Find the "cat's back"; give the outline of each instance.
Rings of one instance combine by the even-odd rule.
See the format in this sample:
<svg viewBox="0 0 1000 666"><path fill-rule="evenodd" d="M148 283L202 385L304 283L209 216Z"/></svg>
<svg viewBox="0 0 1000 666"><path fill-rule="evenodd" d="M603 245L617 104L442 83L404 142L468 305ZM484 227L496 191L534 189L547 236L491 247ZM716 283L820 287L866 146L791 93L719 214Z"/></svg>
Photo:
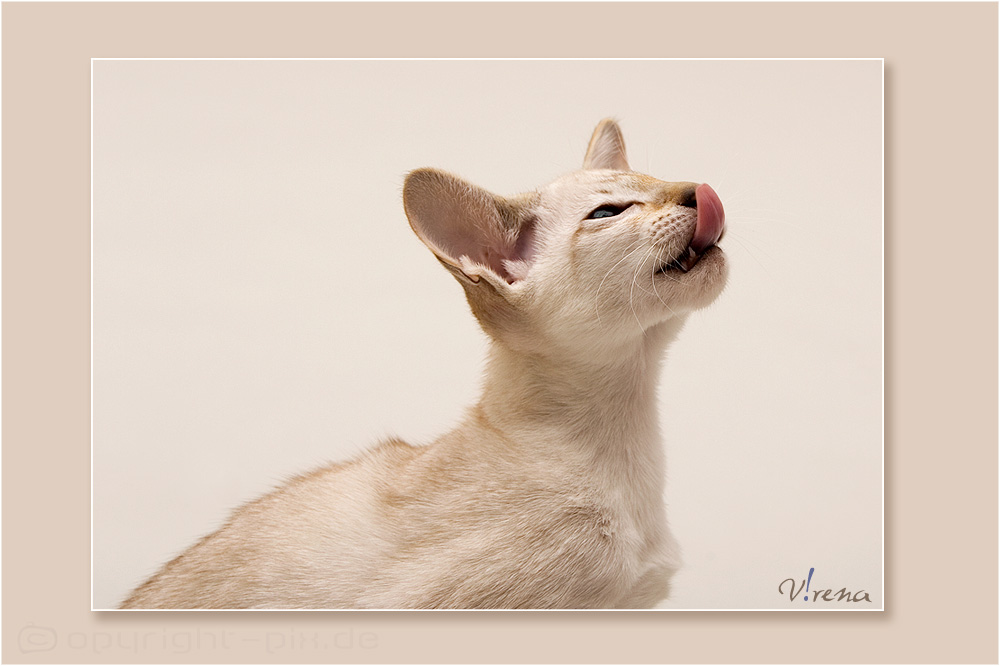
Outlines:
<svg viewBox="0 0 1000 666"><path fill-rule="evenodd" d="M397 440L388 441L348 463L328 466L294 478L277 490L238 508L224 526L173 560L132 594L122 608L308 608L521 607L583 606L614 599L628 566L620 520L599 494L571 480L584 478L572 467L531 464L472 453L490 437L480 431L473 437L461 430L427 447L414 447Z"/></svg>
<svg viewBox="0 0 1000 666"><path fill-rule="evenodd" d="M224 525L166 564L161 570L134 591L121 608L171 608L336 607L341 600L357 598L364 581L378 564L371 556L374 544L392 539L382 515L388 480L398 475L428 450L393 438L348 462L332 464L295 477L279 488L236 509ZM337 572L352 572L338 577Z"/></svg>

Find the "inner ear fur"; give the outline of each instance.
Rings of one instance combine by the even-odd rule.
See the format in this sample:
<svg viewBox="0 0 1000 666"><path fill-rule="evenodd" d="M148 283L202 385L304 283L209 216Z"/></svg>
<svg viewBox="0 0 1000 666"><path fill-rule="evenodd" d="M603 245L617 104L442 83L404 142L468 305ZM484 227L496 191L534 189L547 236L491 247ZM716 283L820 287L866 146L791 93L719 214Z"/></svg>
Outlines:
<svg viewBox="0 0 1000 666"><path fill-rule="evenodd" d="M403 204L411 228L440 261L461 279L475 284L490 271L509 284L523 278L532 253L532 239L533 227L525 201L497 196L452 174L435 169L426 168L413 171L406 178L403 190Z"/></svg>
<svg viewBox="0 0 1000 666"><path fill-rule="evenodd" d="M626 171L631 170L628 163L623 135L617 122L613 119L608 118L601 121L594 130L584 160L584 169L610 169Z"/></svg>

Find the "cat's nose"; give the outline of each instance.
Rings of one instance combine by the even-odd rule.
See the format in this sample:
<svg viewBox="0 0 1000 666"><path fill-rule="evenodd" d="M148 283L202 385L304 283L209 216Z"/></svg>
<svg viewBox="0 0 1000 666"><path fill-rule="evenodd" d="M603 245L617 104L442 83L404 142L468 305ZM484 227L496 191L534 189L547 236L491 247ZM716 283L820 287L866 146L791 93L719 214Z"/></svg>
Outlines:
<svg viewBox="0 0 1000 666"><path fill-rule="evenodd" d="M697 204L696 191L697 185L692 184L691 186L687 187L679 193L678 202L677 200L678 205L691 208L697 208Z"/></svg>

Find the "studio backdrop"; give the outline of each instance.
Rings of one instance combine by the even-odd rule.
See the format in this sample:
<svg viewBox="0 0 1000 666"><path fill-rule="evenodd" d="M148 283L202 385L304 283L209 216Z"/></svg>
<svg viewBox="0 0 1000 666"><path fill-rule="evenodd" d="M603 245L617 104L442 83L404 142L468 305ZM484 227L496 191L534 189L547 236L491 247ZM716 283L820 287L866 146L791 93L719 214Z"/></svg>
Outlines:
<svg viewBox="0 0 1000 666"><path fill-rule="evenodd" d="M445 169L501 195L528 191L579 167L596 122L614 116L623 129L632 168L664 180L709 182L725 204L728 228L722 244L731 264L728 287L710 307L693 314L666 359L658 396L668 471L664 503L684 560L664 609L879 610L883 605L882 324L882 64L881 60L94 60L93 65L93 609L115 608L136 584L225 520L231 510L300 472L354 455L391 435L419 445L450 429L478 396L486 343L456 283L411 232L400 199L406 172L425 165ZM812 591L844 589L856 600L803 600Z"/></svg>

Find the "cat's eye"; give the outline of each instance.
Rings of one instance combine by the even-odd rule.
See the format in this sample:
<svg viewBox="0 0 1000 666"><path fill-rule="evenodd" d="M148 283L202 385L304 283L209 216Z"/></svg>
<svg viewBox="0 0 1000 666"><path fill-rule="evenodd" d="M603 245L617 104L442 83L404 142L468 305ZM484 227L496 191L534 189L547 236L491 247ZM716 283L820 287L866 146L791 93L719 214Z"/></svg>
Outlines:
<svg viewBox="0 0 1000 666"><path fill-rule="evenodd" d="M610 204L606 204L597 208L588 215L586 219L598 219L612 217L616 216L620 214L630 207L629 205L622 206Z"/></svg>

